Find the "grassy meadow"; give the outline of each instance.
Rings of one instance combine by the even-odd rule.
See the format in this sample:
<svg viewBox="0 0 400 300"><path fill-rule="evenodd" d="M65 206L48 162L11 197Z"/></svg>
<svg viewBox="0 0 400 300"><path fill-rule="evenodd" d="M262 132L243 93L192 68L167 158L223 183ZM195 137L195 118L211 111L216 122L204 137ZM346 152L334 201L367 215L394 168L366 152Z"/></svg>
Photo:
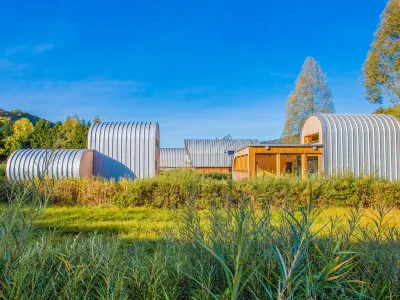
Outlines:
<svg viewBox="0 0 400 300"><path fill-rule="evenodd" d="M304 182L289 178L259 180L235 184L225 179L191 173L171 173L155 179L116 183L99 180L50 182L46 180L11 185L1 179L1 193L3 202L0 206L0 299L209 299L396 299L400 297L400 211L396 201L380 198L383 194L382 187L387 187L394 198L399 184L370 179L328 179L312 182ZM326 199L336 192L337 205ZM286 198L280 192L292 189ZM346 195L353 199L344 201Z"/></svg>
<svg viewBox="0 0 400 300"><path fill-rule="evenodd" d="M123 208L119 207L104 207L94 206L90 207L78 206L64 206L54 205L46 208L41 216L35 223L35 227L39 230L52 232L55 238L63 239L70 236L95 234L116 237L126 242L138 240L155 241L163 239L167 230L176 230L178 221L184 213L184 209L179 209L175 210L144 207ZM323 228L333 220L335 220L335 224L342 226L346 223L347 217L351 212L352 208L332 207L318 209L318 215L311 229L315 232ZM360 221L362 225L371 228L375 226L374 220L379 214L378 210L370 208L371 209L364 209ZM388 222L388 225L400 230L400 209L391 209L386 212L383 222ZM272 223L278 227L281 210L276 208L271 208ZM206 225L210 214L209 210L203 209L198 211L201 221ZM0 213L7 209L8 204L0 204ZM261 209L258 214L262 213Z"/></svg>

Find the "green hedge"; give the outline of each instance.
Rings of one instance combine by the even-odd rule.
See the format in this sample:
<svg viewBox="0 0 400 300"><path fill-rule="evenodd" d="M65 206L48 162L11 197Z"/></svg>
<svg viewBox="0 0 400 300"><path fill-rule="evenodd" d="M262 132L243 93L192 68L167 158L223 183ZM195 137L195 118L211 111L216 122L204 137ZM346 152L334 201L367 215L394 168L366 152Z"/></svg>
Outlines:
<svg viewBox="0 0 400 300"><path fill-rule="evenodd" d="M353 206L357 204L361 204L366 207L381 204L387 204L396 206L400 206L400 182L392 182L371 178L362 178L358 179L349 176L347 177L336 177L326 178L310 181L303 181L296 178L264 178L245 181L235 183L235 190L239 193L245 193L252 196L259 203L266 202L276 206L280 206L294 204L307 205L311 193L315 205Z"/></svg>
<svg viewBox="0 0 400 300"><path fill-rule="evenodd" d="M114 205L126 207L139 206L148 206L162 208L175 208L180 207L189 199L195 199L201 208L206 208L212 203L227 205L234 199L239 199L244 195L251 196L255 205L262 206L266 205L279 206L305 205L309 202L311 188L314 205L353 206L360 203L366 207L382 204L388 204L392 206L400 207L400 182L392 182L370 178L363 178L357 179L350 176L338 178L337 177L327 178L310 181L303 181L295 177L269 177L235 182L189 171L176 170L174 171L166 172L155 178L131 181L126 179L118 182L100 179L62 180L56 183L54 191L54 202L69 205Z"/></svg>
<svg viewBox="0 0 400 300"><path fill-rule="evenodd" d="M0 179L4 179L6 176L6 169L5 171L6 167L6 164L4 163L0 163Z"/></svg>
<svg viewBox="0 0 400 300"><path fill-rule="evenodd" d="M7 201L7 197L9 193L8 183L7 182L5 168L5 163L0 163L0 202L5 202Z"/></svg>

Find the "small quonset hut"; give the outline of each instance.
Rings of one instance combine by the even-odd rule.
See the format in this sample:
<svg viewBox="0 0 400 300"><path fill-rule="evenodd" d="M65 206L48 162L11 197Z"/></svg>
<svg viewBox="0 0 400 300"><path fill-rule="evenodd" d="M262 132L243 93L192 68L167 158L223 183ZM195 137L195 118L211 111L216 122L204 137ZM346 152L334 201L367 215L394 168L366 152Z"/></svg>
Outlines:
<svg viewBox="0 0 400 300"><path fill-rule="evenodd" d="M94 175L103 177L109 179L113 178L117 180L123 177L136 178L147 178L155 176L159 172L160 164L160 134L158 122L101 122L92 124L89 130L88 143L88 148L96 150L94 158Z"/></svg>
<svg viewBox="0 0 400 300"><path fill-rule="evenodd" d="M190 167L190 163L189 158L184 148L161 148L160 151L160 164L161 170L172 170L178 168L185 168Z"/></svg>
<svg viewBox="0 0 400 300"><path fill-rule="evenodd" d="M89 150L48 150L26 149L21 149L12 153L7 162L6 169L6 177L11 181L30 180L39 177L50 177L54 179L67 178L76 178L91 177L93 173L93 151Z"/></svg>
<svg viewBox="0 0 400 300"><path fill-rule="evenodd" d="M308 117L303 124L300 139L300 144L293 145L279 144L255 145L241 149L235 153L233 169L233 179L242 179L266 175L279 175L283 173L294 173L304 178L310 175L317 174L336 175L351 174L358 177L363 176L373 176L390 180L400 180L400 163L399 159L400 147L400 121L391 115L375 114L316 114Z"/></svg>
<svg viewBox="0 0 400 300"><path fill-rule="evenodd" d="M323 158L323 169L324 173L329 175L351 173L356 176L371 175L390 180L396 180L400 179L400 163L399 159L400 149L400 121L391 115L377 114L316 114L308 117L304 123L301 134L301 142L305 144L321 143L324 149Z"/></svg>
<svg viewBox="0 0 400 300"><path fill-rule="evenodd" d="M205 172L222 172L227 173L231 171L234 152L239 149L254 144L259 144L259 141L255 139L196 139L198 140L190 139L184 140L186 151L189 157L191 168Z"/></svg>

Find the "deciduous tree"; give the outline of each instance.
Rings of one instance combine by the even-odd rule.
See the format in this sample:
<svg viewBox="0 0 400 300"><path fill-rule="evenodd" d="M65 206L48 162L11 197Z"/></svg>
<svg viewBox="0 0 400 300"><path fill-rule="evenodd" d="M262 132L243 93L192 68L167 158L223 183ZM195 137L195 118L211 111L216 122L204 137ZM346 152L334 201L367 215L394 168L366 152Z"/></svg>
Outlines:
<svg viewBox="0 0 400 300"><path fill-rule="evenodd" d="M29 147L29 138L34 128L31 122L26 118L22 118L14 122L13 129L13 135L5 138L5 144L6 154L10 154L16 150L23 148Z"/></svg>
<svg viewBox="0 0 400 300"><path fill-rule="evenodd" d="M387 5L381 16L381 20L366 60L363 66L363 83L365 87L367 100L373 103L382 103L385 95L394 104L400 104L400 0L390 0Z"/></svg>
<svg viewBox="0 0 400 300"><path fill-rule="evenodd" d="M5 159L7 154L7 150L5 147L5 141L8 137L12 136L12 123L11 118L5 117L0 117L0 160L1 160Z"/></svg>
<svg viewBox="0 0 400 300"><path fill-rule="evenodd" d="M90 124L81 119L76 115L72 116L68 116L59 128L59 137L61 141L61 147L68 149L82 149L87 148L87 141L88 131Z"/></svg>

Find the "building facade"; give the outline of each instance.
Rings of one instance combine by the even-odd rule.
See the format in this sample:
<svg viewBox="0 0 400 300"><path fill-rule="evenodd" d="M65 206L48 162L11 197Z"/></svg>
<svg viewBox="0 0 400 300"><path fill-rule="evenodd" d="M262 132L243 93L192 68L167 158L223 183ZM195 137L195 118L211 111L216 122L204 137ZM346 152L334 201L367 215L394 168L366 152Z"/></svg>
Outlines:
<svg viewBox="0 0 400 300"><path fill-rule="evenodd" d="M94 175L103 177L107 179L113 179L118 180L124 177L133 179L138 178L147 178L152 177L159 173L160 167L160 132L158 122L101 122L92 124L89 130L88 143L88 148L95 150L94 161Z"/></svg>
<svg viewBox="0 0 400 300"><path fill-rule="evenodd" d="M255 139L188 139L184 141L186 151L189 157L190 166L195 169L204 172L221 172L226 173L231 172L232 168L233 155L235 151L249 145L255 144L259 144L259 141Z"/></svg>
<svg viewBox="0 0 400 300"><path fill-rule="evenodd" d="M41 177L49 177L54 179L69 178L88 178L92 176L93 172L93 151L89 150L57 150L35 149L22 149L14 152L12 154L9 158L6 165L6 175L9 181L13 181L30 180Z"/></svg>
<svg viewBox="0 0 400 300"><path fill-rule="evenodd" d="M323 144L324 149L323 162L323 169L325 174L332 175L340 175L348 173L358 177L368 175L390 180L400 180L400 163L399 159L400 149L400 121L391 115L377 114L316 114L307 118L304 123L301 134L301 142L305 144L319 143Z"/></svg>
<svg viewBox="0 0 400 300"><path fill-rule="evenodd" d="M400 180L400 163L399 159L400 147L400 121L391 115L375 114L316 114L308 117L303 125L300 137L300 144L293 145L281 144L270 144L249 146L235 152L233 167L233 179L239 179L286 174L295 174L304 178L323 174L331 176L336 175L372 176L389 180Z"/></svg>
<svg viewBox="0 0 400 300"><path fill-rule="evenodd" d="M266 176L295 175L304 178L308 176L317 176L322 174L322 164L323 146L319 144L310 145L286 144L264 144L262 145L252 145L239 150L235 153L234 158L232 177L235 180Z"/></svg>
<svg viewBox="0 0 400 300"><path fill-rule="evenodd" d="M190 167L190 163L189 158L186 152L185 148L161 148L160 151L160 164L161 170L166 170L164 171L180 168L186 168Z"/></svg>

